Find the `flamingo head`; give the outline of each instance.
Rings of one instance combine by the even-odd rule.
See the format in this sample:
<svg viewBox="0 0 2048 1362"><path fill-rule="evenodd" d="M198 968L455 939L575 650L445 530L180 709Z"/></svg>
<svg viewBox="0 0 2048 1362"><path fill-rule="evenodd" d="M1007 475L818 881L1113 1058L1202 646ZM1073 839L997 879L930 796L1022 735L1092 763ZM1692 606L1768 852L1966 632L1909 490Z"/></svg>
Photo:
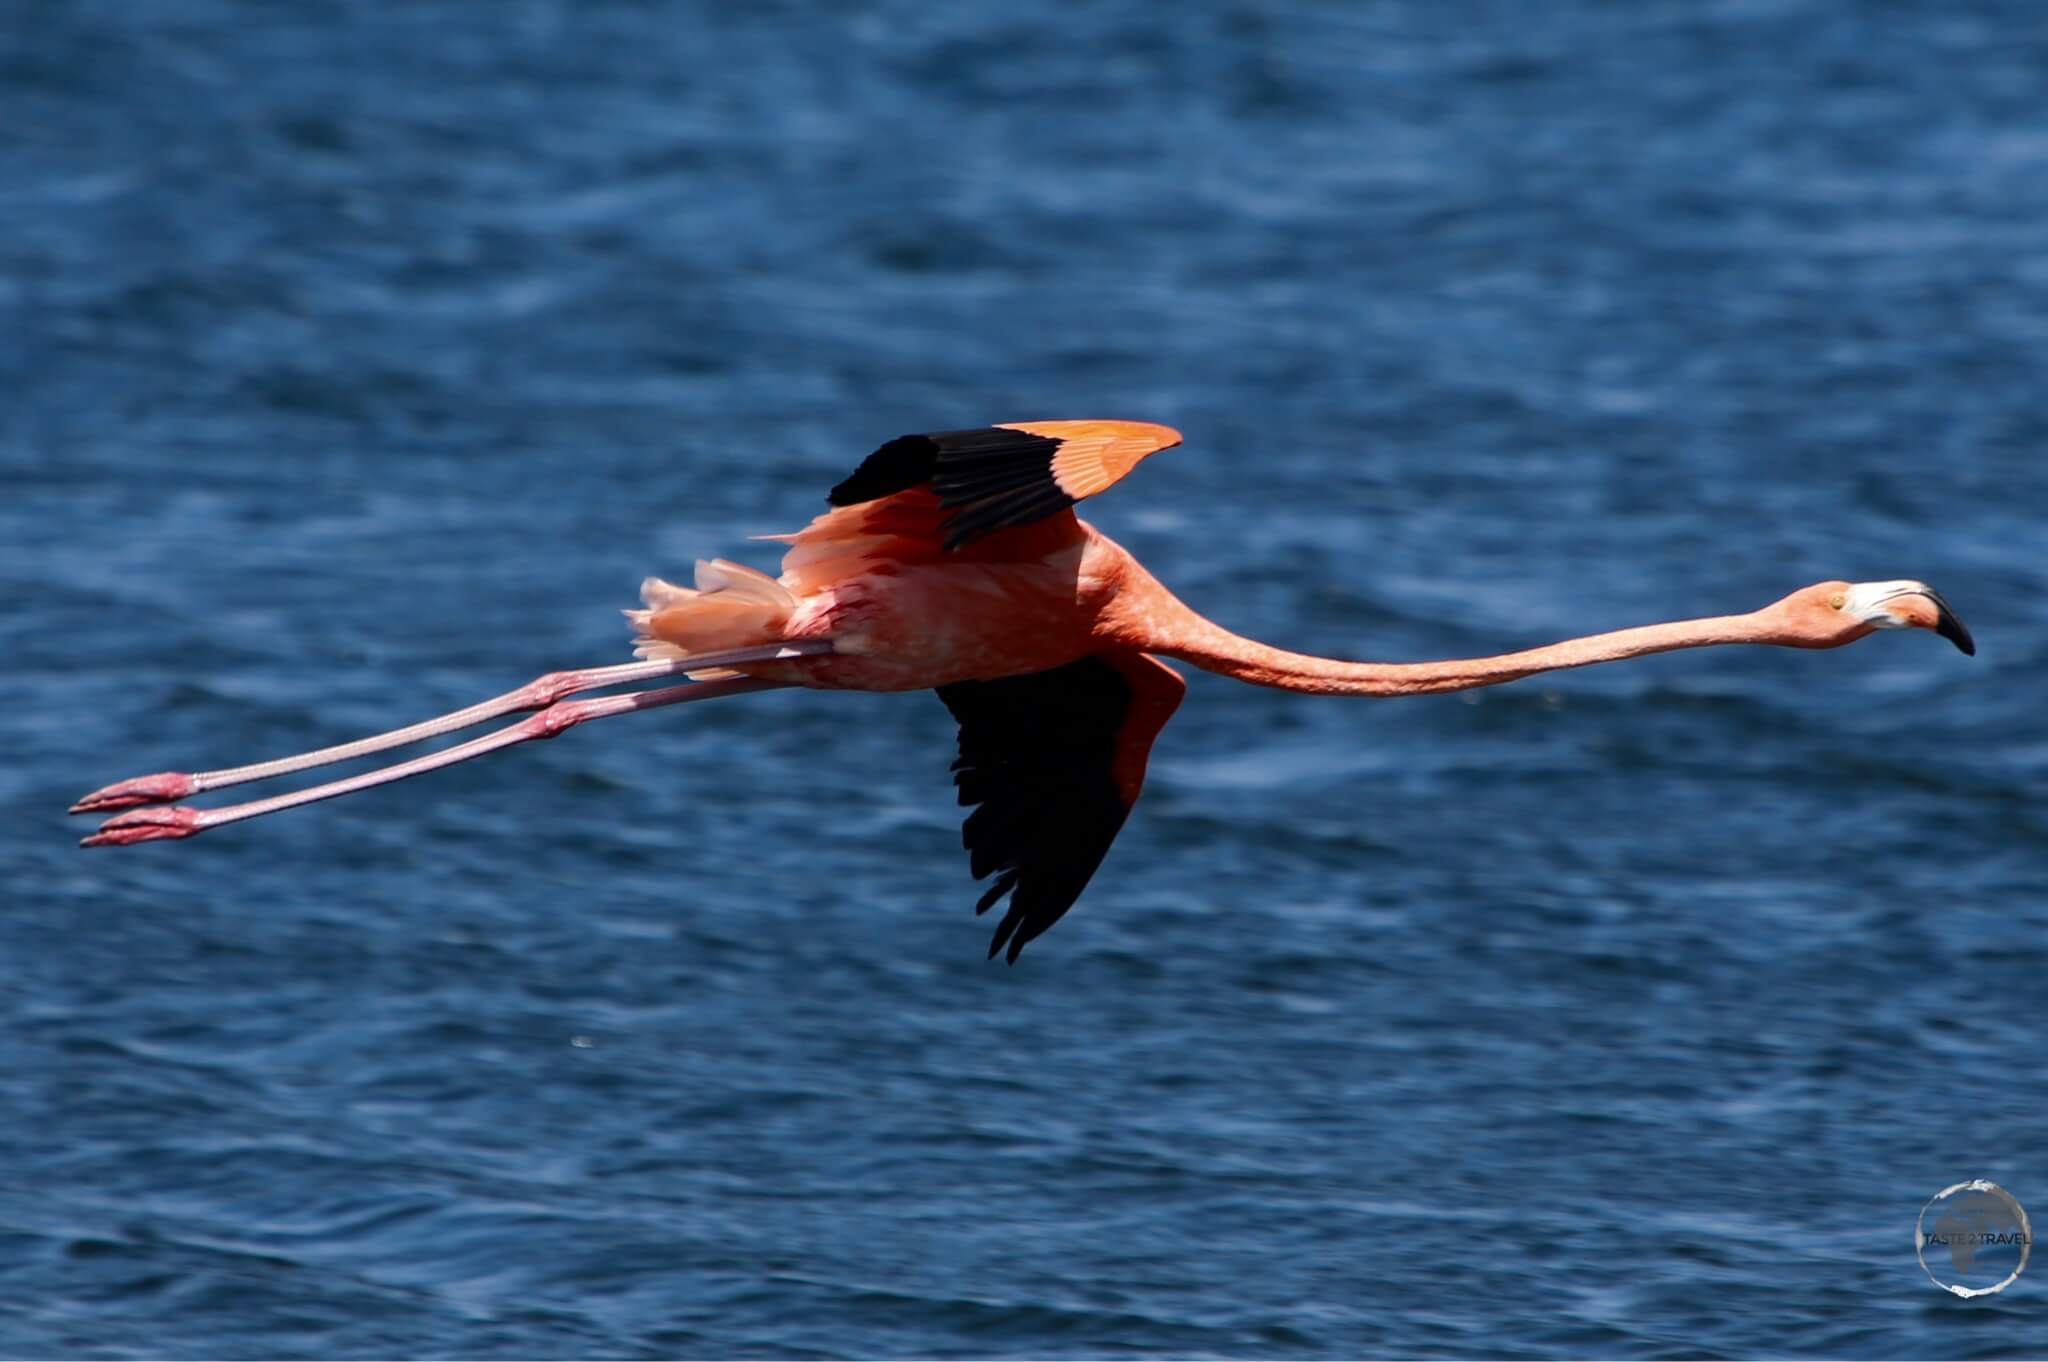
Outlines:
<svg viewBox="0 0 2048 1362"><path fill-rule="evenodd" d="M1936 590L1914 579L1863 583L1828 581L1797 591L1765 610L1783 627L1782 641L1796 646L1820 648L1840 646L1864 637L1878 629L1925 628L1949 640L1966 655L1975 655L1972 635Z"/></svg>

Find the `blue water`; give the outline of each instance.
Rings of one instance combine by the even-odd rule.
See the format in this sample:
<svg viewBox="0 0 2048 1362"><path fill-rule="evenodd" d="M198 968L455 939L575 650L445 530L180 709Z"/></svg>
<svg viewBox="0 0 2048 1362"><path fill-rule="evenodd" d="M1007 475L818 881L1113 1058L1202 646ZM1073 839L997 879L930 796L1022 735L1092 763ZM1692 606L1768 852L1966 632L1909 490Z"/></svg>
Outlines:
<svg viewBox="0 0 2048 1362"><path fill-rule="evenodd" d="M236 0L13 0L0 25L0 993L0 1352L10 1356L1117 1355L2039 1356L2048 1349L2048 1266L1975 1304L1936 1291L1913 1256L1914 1216L1938 1188L1982 1175L2048 1216L2048 706L2048 10L2036 3L1400 4L729 5L587 0L315 6ZM621 660L637 581L799 525L868 448L906 431L1080 415L1170 421L1189 437L1088 511L1188 601L1236 630L1302 649L1390 660L1490 652L1647 620L1749 609L1814 580L1920 577L1942 588L1980 640L1973 660L1920 633L1816 655L1749 648L1660 657L1463 696L1366 704L1262 692L1200 675L1157 750L1147 795L1082 904L1011 968L985 962L950 789L951 723L931 697L783 693L613 721L413 783L168 845L81 853L65 803L117 776L256 760L453 708L557 666Z"/></svg>

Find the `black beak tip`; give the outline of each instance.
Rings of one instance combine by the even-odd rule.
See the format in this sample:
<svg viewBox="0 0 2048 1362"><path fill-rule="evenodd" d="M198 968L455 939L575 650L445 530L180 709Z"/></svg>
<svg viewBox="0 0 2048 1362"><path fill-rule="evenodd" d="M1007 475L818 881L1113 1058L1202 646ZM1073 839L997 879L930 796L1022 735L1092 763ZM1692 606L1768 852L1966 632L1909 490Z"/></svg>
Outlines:
<svg viewBox="0 0 2048 1362"><path fill-rule="evenodd" d="M1938 619L1936 631L1939 635L1951 641L1965 655L1974 656L1976 651L1973 638L1968 630L1945 603L1938 603Z"/></svg>

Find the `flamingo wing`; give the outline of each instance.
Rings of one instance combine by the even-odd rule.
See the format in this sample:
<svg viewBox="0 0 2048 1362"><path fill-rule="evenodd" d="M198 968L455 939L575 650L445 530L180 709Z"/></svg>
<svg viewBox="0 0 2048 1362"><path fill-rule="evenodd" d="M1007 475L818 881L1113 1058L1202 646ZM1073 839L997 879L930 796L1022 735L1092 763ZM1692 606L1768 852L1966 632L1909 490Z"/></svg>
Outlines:
<svg viewBox="0 0 2048 1362"><path fill-rule="evenodd" d="M1181 443L1180 432L1164 425L1119 421L1056 421L1016 423L981 428L902 436L881 446L828 495L831 506L850 507L929 485L945 517L943 548L948 553L994 531L1028 524L1066 511L1080 500L1109 488L1148 455Z"/></svg>
<svg viewBox="0 0 2048 1362"><path fill-rule="evenodd" d="M992 938L990 959L1008 945L1007 959L1014 964L1023 946L1053 925L1076 901L1107 853L1142 788L1149 749L1185 693L1185 682L1175 670L1141 652L1109 651L1040 673L940 686L937 693L960 724L960 755L953 765L961 806L977 806L962 829L974 879L999 876L975 906L980 915L1009 893L1010 903Z"/></svg>

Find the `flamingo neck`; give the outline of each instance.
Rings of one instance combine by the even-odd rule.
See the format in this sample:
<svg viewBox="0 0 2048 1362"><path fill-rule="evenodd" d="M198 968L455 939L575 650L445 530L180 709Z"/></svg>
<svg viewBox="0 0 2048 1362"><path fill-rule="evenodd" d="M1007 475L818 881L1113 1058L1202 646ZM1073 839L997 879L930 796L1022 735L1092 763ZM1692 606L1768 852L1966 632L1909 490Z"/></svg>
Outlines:
<svg viewBox="0 0 2048 1362"><path fill-rule="evenodd" d="M1495 656L1416 663L1353 662L1291 652L1247 639L1215 625L1169 597L1173 608L1162 609L1162 601L1149 602L1136 631L1144 649L1253 684L1309 693L1390 697L1448 692L1499 684L1550 671L1585 666L1666 651L1726 644L1787 642L1781 630L1758 614L1706 617L1617 630Z"/></svg>

